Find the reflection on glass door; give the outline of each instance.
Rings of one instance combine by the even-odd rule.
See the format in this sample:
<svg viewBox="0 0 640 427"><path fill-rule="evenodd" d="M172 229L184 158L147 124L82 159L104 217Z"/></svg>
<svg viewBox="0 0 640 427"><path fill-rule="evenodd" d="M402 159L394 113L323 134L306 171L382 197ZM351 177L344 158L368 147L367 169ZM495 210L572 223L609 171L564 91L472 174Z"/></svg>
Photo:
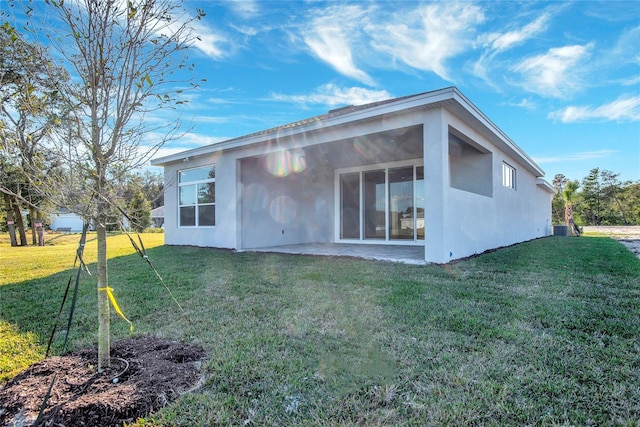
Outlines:
<svg viewBox="0 0 640 427"><path fill-rule="evenodd" d="M340 175L340 201L341 205L340 214L341 215L340 238L345 239L360 239L360 174L357 172Z"/></svg>
<svg viewBox="0 0 640 427"><path fill-rule="evenodd" d="M364 239L386 239L385 216L386 207L385 198L385 170L376 170L374 171L368 171L363 173L364 206Z"/></svg>
<svg viewBox="0 0 640 427"><path fill-rule="evenodd" d="M415 221L414 203L413 166L399 168L389 169L388 173L389 187L389 239L413 240L416 226Z"/></svg>
<svg viewBox="0 0 640 427"><path fill-rule="evenodd" d="M424 188L424 167L419 165L416 169L415 185L416 189L415 193L416 219L416 240L425 240L425 211Z"/></svg>

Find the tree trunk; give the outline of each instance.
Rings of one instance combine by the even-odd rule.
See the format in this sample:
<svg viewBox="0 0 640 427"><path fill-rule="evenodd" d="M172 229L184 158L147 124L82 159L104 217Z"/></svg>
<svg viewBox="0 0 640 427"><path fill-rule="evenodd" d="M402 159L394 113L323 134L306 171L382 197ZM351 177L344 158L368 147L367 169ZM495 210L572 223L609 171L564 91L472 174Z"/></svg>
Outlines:
<svg viewBox="0 0 640 427"><path fill-rule="evenodd" d="M571 237L575 235L574 229L573 212L573 208L572 203L568 202L566 202L565 211L565 222L568 227L568 233Z"/></svg>
<svg viewBox="0 0 640 427"><path fill-rule="evenodd" d="M3 192L6 210L8 231L10 236L11 246L16 247L18 246L16 238L15 229L15 225L14 221L12 205L11 200L11 196Z"/></svg>
<svg viewBox="0 0 640 427"><path fill-rule="evenodd" d="M35 227L37 234L37 245L40 246L44 246L44 227L42 221L42 217L41 213L37 210L35 223Z"/></svg>
<svg viewBox="0 0 640 427"><path fill-rule="evenodd" d="M11 205L13 212L14 217L15 225L18 231L20 238L20 246L27 246L27 241L26 237L24 224L20 208L18 203L15 203L15 200L11 199Z"/></svg>
<svg viewBox="0 0 640 427"><path fill-rule="evenodd" d="M31 231L32 245L34 246L38 245L37 236L35 212L35 210L30 205L29 210L29 217L31 221Z"/></svg>
<svg viewBox="0 0 640 427"><path fill-rule="evenodd" d="M626 218L625 212L619 199L614 195L613 198L614 200L617 204L620 210L622 217L622 218L624 225L629 225L629 224Z"/></svg>
<svg viewBox="0 0 640 427"><path fill-rule="evenodd" d="M102 217L96 221L97 243L97 251L98 305L98 372L103 372L105 368L110 367L110 309L109 300L107 292L108 282L107 257L106 230L106 218Z"/></svg>

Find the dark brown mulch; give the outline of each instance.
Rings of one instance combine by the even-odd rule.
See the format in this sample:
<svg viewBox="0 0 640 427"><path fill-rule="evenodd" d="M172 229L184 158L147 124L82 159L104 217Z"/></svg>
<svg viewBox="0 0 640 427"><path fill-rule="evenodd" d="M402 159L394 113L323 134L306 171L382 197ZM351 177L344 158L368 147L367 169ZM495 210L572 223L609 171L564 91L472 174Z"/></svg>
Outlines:
<svg viewBox="0 0 640 427"><path fill-rule="evenodd" d="M111 343L111 366L101 374L97 373L97 348L92 348L78 351L66 356L49 358L32 366L0 388L0 425L33 425L54 374L57 375L44 415L42 426L119 426L145 416L167 404L186 391L195 387L200 379L200 365L206 354L201 348L178 342L150 337L136 337Z"/></svg>

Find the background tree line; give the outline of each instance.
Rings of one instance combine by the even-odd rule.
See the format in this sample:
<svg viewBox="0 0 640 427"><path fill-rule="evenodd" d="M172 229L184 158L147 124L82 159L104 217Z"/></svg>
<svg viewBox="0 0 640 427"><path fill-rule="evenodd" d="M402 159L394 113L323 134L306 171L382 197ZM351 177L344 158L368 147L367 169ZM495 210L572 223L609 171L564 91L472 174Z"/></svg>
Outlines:
<svg viewBox="0 0 640 427"><path fill-rule="evenodd" d="M60 53L68 51L68 46L60 46L56 56L49 51L56 48L57 33L50 34L48 43L39 43L36 37L25 37L36 28L21 30L10 22L11 13L18 3L8 0L7 8L0 9L0 232L9 232L12 246L44 245L44 231L54 219L58 208L65 208L89 222L95 222L98 212L102 212L108 232L119 228L123 218L120 209L128 213L131 229L142 230L151 224L150 210L163 205L163 177L140 168L165 140L173 138L179 125L178 114L175 122L151 128L138 120L146 112L158 109L157 105L174 102L176 97L159 90L164 76L154 71L153 60L164 61L175 48L168 43L166 49L155 56L147 54L149 42L163 39L147 28L157 23L158 10L172 10L172 3L140 2L139 7L149 8L147 22L135 24L149 32L134 46L141 50L125 55L137 55L138 60L151 56L145 74L136 68L123 77L111 72L115 67L100 69L108 58L103 57L93 63L84 64L78 55L70 55L62 62ZM95 16L116 12L125 17L124 24L113 24L123 37L109 52L114 58L117 51L131 49L129 27L142 14L131 4L128 10L117 11L115 2L100 3L90 0L87 7L103 6ZM145 133L168 128L167 135L155 145L148 146L141 143ZM65 13L73 23L74 12L57 3L46 6L60 13L64 21ZM95 89L105 99L125 98L117 103L96 102L97 95L90 92ZM105 38L100 45L80 48L101 52L108 43ZM156 105L145 103L144 99L161 99ZM85 117L98 117L102 121L95 123ZM108 37L114 32L109 29L103 29ZM85 79L85 84L78 84L78 76Z"/></svg>
<svg viewBox="0 0 640 427"><path fill-rule="evenodd" d="M0 194L0 232L8 232L7 220L11 218L14 222L14 230L17 246L38 245L38 240L34 224L36 220L40 221L45 231L52 224L56 217L58 208L68 206L57 206L54 201L38 197L38 192L31 191L29 181L21 175L21 169L8 167L1 174L6 180L5 184L15 195L4 193ZM164 184L162 174L147 170L129 173L116 191L116 200L119 205L133 221L129 225L133 230L140 231L151 226L151 210L163 206L164 202ZM113 208L107 228L111 231L119 230L122 220L122 215L118 209ZM58 174L63 177L67 174L63 171ZM1 165L8 164L0 160Z"/></svg>
<svg viewBox="0 0 640 427"><path fill-rule="evenodd" d="M640 225L640 181L619 181L619 174L606 170L594 168L581 181L568 179L564 174L558 174L554 177L553 184L557 191L552 203L552 216L554 224L565 224L565 210L567 203L571 203L573 208L573 220L578 225Z"/></svg>

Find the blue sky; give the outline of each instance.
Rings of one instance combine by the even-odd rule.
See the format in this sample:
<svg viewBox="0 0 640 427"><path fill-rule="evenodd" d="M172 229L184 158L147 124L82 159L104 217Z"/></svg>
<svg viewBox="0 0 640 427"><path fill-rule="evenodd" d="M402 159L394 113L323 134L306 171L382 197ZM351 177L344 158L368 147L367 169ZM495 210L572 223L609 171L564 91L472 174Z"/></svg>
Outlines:
<svg viewBox="0 0 640 427"><path fill-rule="evenodd" d="M248 0L206 1L186 0L185 8L195 13L196 7L207 12L195 29L200 39L189 52L191 62L195 63L194 80L207 79L197 91L191 91L181 119L190 127L183 137L164 146L156 157L190 149L321 114L339 106L363 104L455 85L482 111L541 166L550 182L557 172L581 181L594 166L619 173L622 180L640 180L640 3L632 1L521 2L511 1L464 2L372 1L266 1ZM171 120L174 110L157 117Z"/></svg>
<svg viewBox="0 0 640 427"><path fill-rule="evenodd" d="M594 166L620 173L621 180L640 180L640 4L636 2L589 1L569 2L426 2L404 1L353 2L287 1L189 1L185 7L204 9L207 14L197 29L202 39L189 54L196 65L195 77L208 79L192 97L183 117L193 125L187 136L164 147L160 155L192 148L317 115L339 106L354 105L433 90L455 85L544 169L548 180L560 172L572 179L582 179Z"/></svg>

